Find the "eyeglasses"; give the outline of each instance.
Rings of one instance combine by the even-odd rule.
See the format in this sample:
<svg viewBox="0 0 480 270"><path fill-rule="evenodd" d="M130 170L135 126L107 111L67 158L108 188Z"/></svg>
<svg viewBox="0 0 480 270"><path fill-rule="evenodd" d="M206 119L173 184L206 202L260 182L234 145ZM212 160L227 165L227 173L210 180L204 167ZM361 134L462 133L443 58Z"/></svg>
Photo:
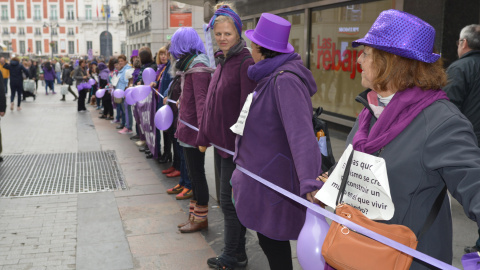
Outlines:
<svg viewBox="0 0 480 270"><path fill-rule="evenodd" d="M460 43L466 39L461 39L456 41L456 45L459 46Z"/></svg>

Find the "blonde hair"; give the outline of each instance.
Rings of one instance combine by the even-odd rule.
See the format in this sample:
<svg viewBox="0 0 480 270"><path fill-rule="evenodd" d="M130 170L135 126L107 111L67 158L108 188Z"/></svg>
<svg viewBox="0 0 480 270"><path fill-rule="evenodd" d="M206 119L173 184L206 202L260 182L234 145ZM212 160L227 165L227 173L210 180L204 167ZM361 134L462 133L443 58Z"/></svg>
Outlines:
<svg viewBox="0 0 480 270"><path fill-rule="evenodd" d="M168 51L166 46L162 46L164 47L161 47L157 53L156 60L157 65L160 65L161 64L160 59L160 54L164 54L168 55L169 52Z"/></svg>
<svg viewBox="0 0 480 270"><path fill-rule="evenodd" d="M218 24L216 23L230 22L234 28L235 30L236 28L235 24L232 18L228 16L220 15L215 20L213 25ZM234 4L229 2L224 1L226 2L221 2L215 5L214 9L214 13L216 11L223 6L226 6L231 9L236 13L237 13L234 7ZM238 36L238 32L235 31L237 34ZM241 38L239 37L238 37L239 39Z"/></svg>

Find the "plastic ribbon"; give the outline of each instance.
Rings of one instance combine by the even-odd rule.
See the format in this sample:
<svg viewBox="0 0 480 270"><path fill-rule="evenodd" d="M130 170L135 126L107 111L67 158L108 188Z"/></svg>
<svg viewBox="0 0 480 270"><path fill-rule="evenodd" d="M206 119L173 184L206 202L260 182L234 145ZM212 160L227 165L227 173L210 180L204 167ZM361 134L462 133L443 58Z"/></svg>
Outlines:
<svg viewBox="0 0 480 270"><path fill-rule="evenodd" d="M235 166L240 171L266 186L294 201L318 213L359 233L398 250L404 253L414 257L438 268L448 270L460 270L455 267L430 256L411 248L397 242L391 239L372 231L322 208L321 207L306 200L270 182L238 165ZM210 143L213 146L233 156L236 153ZM190 128L198 132L198 128L185 122L179 118L180 123L181 122Z"/></svg>
<svg viewBox="0 0 480 270"><path fill-rule="evenodd" d="M211 68L215 68L215 60L213 50L213 46L211 34L211 28L206 24L204 24L203 27L204 32L205 40L206 53L209 59L210 66Z"/></svg>

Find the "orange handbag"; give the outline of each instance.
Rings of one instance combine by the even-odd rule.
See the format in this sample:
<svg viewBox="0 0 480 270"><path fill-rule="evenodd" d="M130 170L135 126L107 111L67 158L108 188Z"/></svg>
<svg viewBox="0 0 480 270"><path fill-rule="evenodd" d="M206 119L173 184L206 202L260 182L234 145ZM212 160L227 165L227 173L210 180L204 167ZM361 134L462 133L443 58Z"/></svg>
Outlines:
<svg viewBox="0 0 480 270"><path fill-rule="evenodd" d="M398 270L409 269L413 259L412 257L394 248L379 242L356 232L343 225L333 221L323 243L322 250L322 254L326 262L331 266L338 270L346 269L351 270L366 270L379 269ZM352 161L354 150L349 157L337 198L336 214L357 224L416 250L417 238L413 231L406 226L393 224L386 224L373 221L366 217L362 212L347 204L342 203L343 196Z"/></svg>

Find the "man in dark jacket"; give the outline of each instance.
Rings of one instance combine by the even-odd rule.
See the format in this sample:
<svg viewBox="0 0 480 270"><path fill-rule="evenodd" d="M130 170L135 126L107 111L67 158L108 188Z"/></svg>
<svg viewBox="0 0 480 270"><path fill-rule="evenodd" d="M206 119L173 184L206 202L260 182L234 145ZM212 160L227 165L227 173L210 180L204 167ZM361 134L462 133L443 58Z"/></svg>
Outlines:
<svg viewBox="0 0 480 270"><path fill-rule="evenodd" d="M464 27L460 33L460 38L457 42L457 50L459 59L450 65L446 71L448 76L449 84L443 88L452 103L454 103L469 120L472 124L479 144L480 146L480 78L479 74L480 70L480 25L473 24ZM465 248L465 252L469 253L480 251L480 237L476 242L475 246ZM480 234L480 230L477 232Z"/></svg>
<svg viewBox="0 0 480 270"><path fill-rule="evenodd" d="M5 115L6 109L6 96L2 94L0 94L0 117L2 117ZM0 83L0 93L4 93L6 91L5 86L3 83ZM1 126L0 129L0 154L2 153L2 143ZM0 71L0 75L3 82L3 76L1 72ZM4 159L0 156L0 162L4 161L2 160ZM1 122L1 118L0 120Z"/></svg>

